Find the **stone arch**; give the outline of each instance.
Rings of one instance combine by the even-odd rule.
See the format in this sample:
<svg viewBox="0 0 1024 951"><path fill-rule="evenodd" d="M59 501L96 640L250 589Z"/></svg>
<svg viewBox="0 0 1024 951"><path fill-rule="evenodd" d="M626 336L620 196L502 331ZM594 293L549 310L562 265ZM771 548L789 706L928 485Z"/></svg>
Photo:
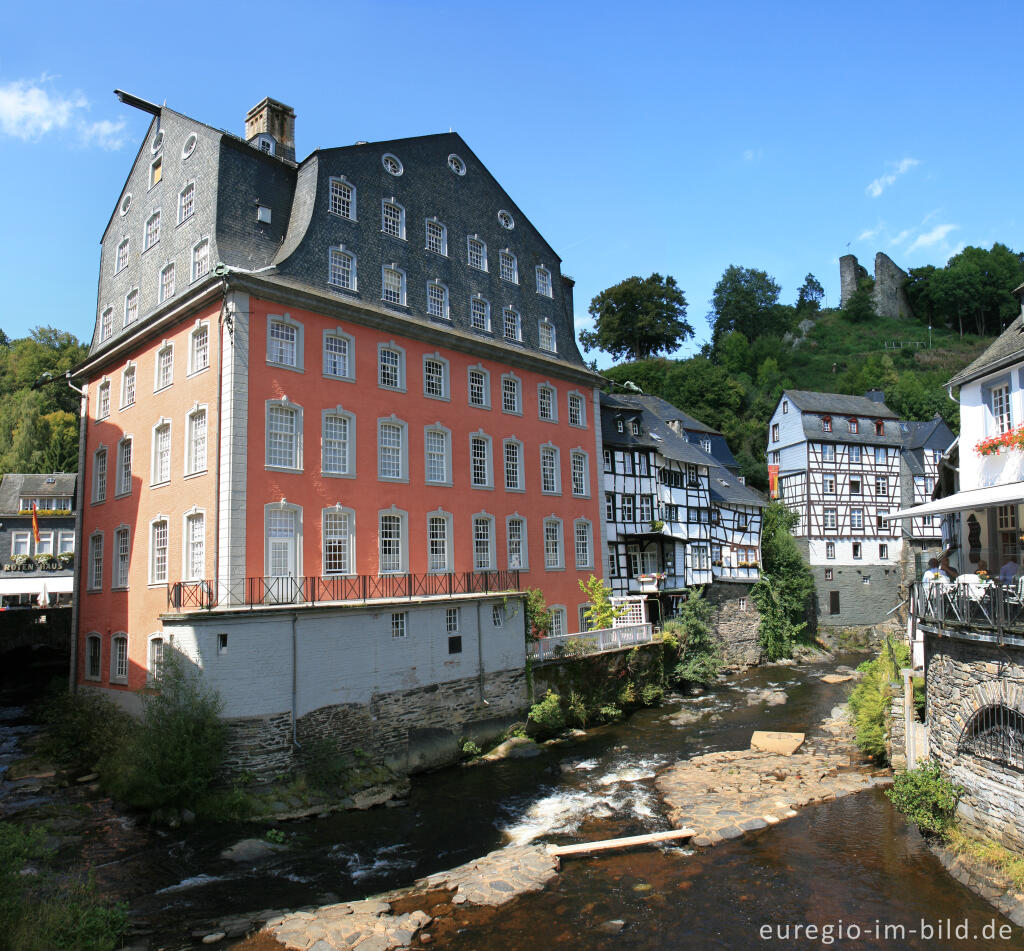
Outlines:
<svg viewBox="0 0 1024 951"><path fill-rule="evenodd" d="M994 680L975 685L962 699L953 719L958 748L962 742L970 723L981 710L988 707L1002 706L1018 713L1024 714L1024 689L1020 685Z"/></svg>

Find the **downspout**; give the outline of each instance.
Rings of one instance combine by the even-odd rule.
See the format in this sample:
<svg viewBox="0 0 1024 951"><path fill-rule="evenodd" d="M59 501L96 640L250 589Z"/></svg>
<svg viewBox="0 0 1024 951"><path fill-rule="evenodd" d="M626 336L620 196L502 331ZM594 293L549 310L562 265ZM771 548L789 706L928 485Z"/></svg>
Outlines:
<svg viewBox="0 0 1024 951"><path fill-rule="evenodd" d="M213 564L211 596L218 604L220 600L219 591L220 510L221 486L221 441L223 425L223 368L225 352L224 338L225 332L233 338L232 331L233 325L229 322L225 323L226 299L228 290L226 279L223 283L223 294L220 318L221 330L217 377L217 417L216 474L216 487L214 513L214 536L215 542ZM210 607L214 606L212 600Z"/></svg>
<svg viewBox="0 0 1024 951"><path fill-rule="evenodd" d="M484 669L482 641L481 603L478 599L476 606L477 624L478 658L478 686L480 703L489 707L489 703L484 696Z"/></svg>
<svg viewBox="0 0 1024 951"><path fill-rule="evenodd" d="M84 564L82 538L87 427L88 399L84 388L80 389L71 382L71 371L65 374L67 385L80 395L80 420L78 468L76 484L75 543L76 562L73 586L72 613L70 629L69 688L72 693L77 693L78 620L80 609L81 575Z"/></svg>
<svg viewBox="0 0 1024 951"><path fill-rule="evenodd" d="M297 615L294 611L291 615L292 643L292 687L291 710L292 732L292 746L299 749L303 748L297 739L297 723L296 718L297 696L297 634L296 629L297 619Z"/></svg>

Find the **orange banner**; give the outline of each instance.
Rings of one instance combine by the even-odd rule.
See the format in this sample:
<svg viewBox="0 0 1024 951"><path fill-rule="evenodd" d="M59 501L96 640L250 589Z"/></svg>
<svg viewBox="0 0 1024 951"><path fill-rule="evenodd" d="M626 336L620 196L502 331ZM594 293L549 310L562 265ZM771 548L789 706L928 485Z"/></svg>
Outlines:
<svg viewBox="0 0 1024 951"><path fill-rule="evenodd" d="M768 467L770 494L771 499L777 499L779 496L779 464L769 464Z"/></svg>
<svg viewBox="0 0 1024 951"><path fill-rule="evenodd" d="M39 527L37 513L37 505L34 501L32 504L32 527L34 539L37 544L39 543L40 539Z"/></svg>

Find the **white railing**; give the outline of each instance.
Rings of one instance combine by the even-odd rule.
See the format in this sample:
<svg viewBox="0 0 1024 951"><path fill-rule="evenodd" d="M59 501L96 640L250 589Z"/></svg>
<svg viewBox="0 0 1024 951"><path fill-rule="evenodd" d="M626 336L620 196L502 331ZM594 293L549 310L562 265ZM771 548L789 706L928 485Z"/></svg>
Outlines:
<svg viewBox="0 0 1024 951"><path fill-rule="evenodd" d="M653 642L653 627L649 622L579 633L553 636L542 638L527 645L527 652L531 658L539 660L578 656L627 647Z"/></svg>

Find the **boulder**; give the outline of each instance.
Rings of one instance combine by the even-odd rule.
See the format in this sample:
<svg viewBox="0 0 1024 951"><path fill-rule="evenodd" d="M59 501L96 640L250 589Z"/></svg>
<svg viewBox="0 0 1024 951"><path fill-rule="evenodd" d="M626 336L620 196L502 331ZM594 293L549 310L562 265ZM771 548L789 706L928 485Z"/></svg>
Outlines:
<svg viewBox="0 0 1024 951"><path fill-rule="evenodd" d="M797 751L805 740L805 733L791 733L764 731L756 731L752 734L750 749L790 756Z"/></svg>

